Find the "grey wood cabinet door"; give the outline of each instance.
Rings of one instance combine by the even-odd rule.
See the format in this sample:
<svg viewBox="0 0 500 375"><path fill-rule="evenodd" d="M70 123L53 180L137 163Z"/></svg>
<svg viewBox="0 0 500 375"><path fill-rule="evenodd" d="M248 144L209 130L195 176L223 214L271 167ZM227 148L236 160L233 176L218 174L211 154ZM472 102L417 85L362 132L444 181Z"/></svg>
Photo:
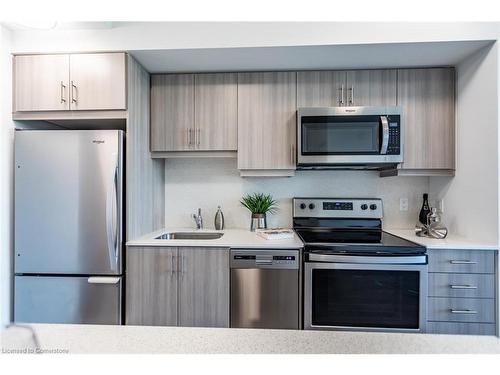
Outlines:
<svg viewBox="0 0 500 375"><path fill-rule="evenodd" d="M347 72L346 97L346 106L396 106L397 102L397 69L382 69L380 70L356 70Z"/></svg>
<svg viewBox="0 0 500 375"><path fill-rule="evenodd" d="M122 110L126 109L126 53L85 53L83 54L70 54L70 110Z"/></svg>
<svg viewBox="0 0 500 375"><path fill-rule="evenodd" d="M126 325L178 326L178 309L177 254L177 248L173 247L128 247L127 252L126 293Z"/></svg>
<svg viewBox="0 0 500 375"><path fill-rule="evenodd" d="M296 72L258 72L256 73L238 73L238 169L243 170L253 169L268 170L295 170L296 116Z"/></svg>
<svg viewBox="0 0 500 375"><path fill-rule="evenodd" d="M229 249L223 248L190 248L184 247L179 249L179 325L195 327L229 327Z"/></svg>
<svg viewBox="0 0 500 375"><path fill-rule="evenodd" d="M196 74L194 78L195 96L195 107L194 122L196 145L196 150L205 151L225 151L237 149L237 124L238 118L237 114L238 108L237 99L237 73L216 73L214 74Z"/></svg>
<svg viewBox="0 0 500 375"><path fill-rule="evenodd" d="M194 108L194 74L163 74L161 75L151 75L151 151L182 151L195 149Z"/></svg>
<svg viewBox="0 0 500 375"><path fill-rule="evenodd" d="M402 169L455 169L455 73L453 68L432 68L428 69L398 69L398 105L403 108L404 130L404 161L402 165Z"/></svg>
<svg viewBox="0 0 500 375"><path fill-rule="evenodd" d="M347 77L345 71L302 71L297 73L297 107L318 107L343 106L347 104Z"/></svg>
<svg viewBox="0 0 500 375"><path fill-rule="evenodd" d="M65 54L58 54L54 55L20 55L13 58L14 75L13 80L14 93L13 102L13 111L45 111L68 110L70 101L69 94L70 56Z"/></svg>

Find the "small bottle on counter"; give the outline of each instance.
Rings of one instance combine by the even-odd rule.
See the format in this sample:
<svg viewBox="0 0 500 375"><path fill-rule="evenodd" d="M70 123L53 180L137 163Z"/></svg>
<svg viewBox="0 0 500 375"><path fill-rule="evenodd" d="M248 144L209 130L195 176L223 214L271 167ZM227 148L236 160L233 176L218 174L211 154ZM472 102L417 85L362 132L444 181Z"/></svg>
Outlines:
<svg viewBox="0 0 500 375"><path fill-rule="evenodd" d="M423 195L423 202L419 215L419 222L424 225L428 225L427 219L429 214L431 211L429 205L428 198L428 194L426 193L424 194Z"/></svg>
<svg viewBox="0 0 500 375"><path fill-rule="evenodd" d="M214 222L214 226L216 230L223 230L224 228L224 216L220 206L218 206L217 213L216 211Z"/></svg>

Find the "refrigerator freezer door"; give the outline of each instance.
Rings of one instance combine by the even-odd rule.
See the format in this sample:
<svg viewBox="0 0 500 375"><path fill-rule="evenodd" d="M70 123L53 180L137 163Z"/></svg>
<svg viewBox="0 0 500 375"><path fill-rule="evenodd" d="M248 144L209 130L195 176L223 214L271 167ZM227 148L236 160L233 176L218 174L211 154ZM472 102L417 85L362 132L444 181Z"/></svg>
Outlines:
<svg viewBox="0 0 500 375"><path fill-rule="evenodd" d="M115 130L93 131L17 131L15 139L15 272L27 274L73 274L104 275L121 274L122 226L122 154L123 132Z"/></svg>
<svg viewBox="0 0 500 375"><path fill-rule="evenodd" d="M122 277L99 277L94 279L87 277L41 276L15 276L15 295L14 318L15 322L24 323L63 323L80 324L121 324L121 305Z"/></svg>

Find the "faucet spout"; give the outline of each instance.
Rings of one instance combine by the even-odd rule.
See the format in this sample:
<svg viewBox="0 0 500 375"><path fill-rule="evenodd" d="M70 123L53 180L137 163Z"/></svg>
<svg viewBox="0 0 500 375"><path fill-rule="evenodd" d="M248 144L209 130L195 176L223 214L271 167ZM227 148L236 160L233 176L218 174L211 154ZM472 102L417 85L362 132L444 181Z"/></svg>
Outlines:
<svg viewBox="0 0 500 375"><path fill-rule="evenodd" d="M203 219L201 213L201 208L198 208L198 213L196 214L192 214L192 216L195 222L197 230L198 229L203 229Z"/></svg>

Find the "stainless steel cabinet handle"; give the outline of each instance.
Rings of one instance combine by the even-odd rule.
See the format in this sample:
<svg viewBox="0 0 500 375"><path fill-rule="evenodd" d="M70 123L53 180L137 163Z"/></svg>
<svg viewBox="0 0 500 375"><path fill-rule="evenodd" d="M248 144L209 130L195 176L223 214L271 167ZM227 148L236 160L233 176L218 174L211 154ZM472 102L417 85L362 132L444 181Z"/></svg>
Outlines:
<svg viewBox="0 0 500 375"><path fill-rule="evenodd" d="M184 273L184 257L182 253L178 256L180 257L180 262L179 266L181 275L185 274Z"/></svg>
<svg viewBox="0 0 500 375"><path fill-rule="evenodd" d="M477 262L468 260L450 260L450 263L453 264L477 264Z"/></svg>
<svg viewBox="0 0 500 375"><path fill-rule="evenodd" d="M467 285L450 285L450 288L453 289L475 289L479 288L477 286Z"/></svg>
<svg viewBox="0 0 500 375"><path fill-rule="evenodd" d="M64 84L62 80L60 84L61 86L60 85L61 93L61 98L60 96L61 103L65 103L66 102L65 95L65 90L66 86Z"/></svg>
<svg viewBox="0 0 500 375"><path fill-rule="evenodd" d="M198 148L200 146L201 130L199 127L196 131L197 133L197 144Z"/></svg>
<svg viewBox="0 0 500 375"><path fill-rule="evenodd" d="M174 272L174 256L172 253L170 257L171 262L170 275L173 276Z"/></svg>
<svg viewBox="0 0 500 375"><path fill-rule="evenodd" d="M352 105L354 104L354 88L352 85L350 89L349 88L350 93L349 104Z"/></svg>
<svg viewBox="0 0 500 375"><path fill-rule="evenodd" d="M71 81L71 101L74 103L78 102L76 97L75 92L77 93L77 86L73 83L75 82Z"/></svg>
<svg viewBox="0 0 500 375"><path fill-rule="evenodd" d="M456 314L477 314L477 311L468 309L461 309L463 310L457 309L450 309L450 312Z"/></svg>
<svg viewBox="0 0 500 375"><path fill-rule="evenodd" d="M192 129L190 129L192 128L188 129L188 146L191 146L192 144Z"/></svg>
<svg viewBox="0 0 500 375"><path fill-rule="evenodd" d="M344 104L344 85L342 84L339 90L340 90L340 96L339 103L342 107Z"/></svg>

